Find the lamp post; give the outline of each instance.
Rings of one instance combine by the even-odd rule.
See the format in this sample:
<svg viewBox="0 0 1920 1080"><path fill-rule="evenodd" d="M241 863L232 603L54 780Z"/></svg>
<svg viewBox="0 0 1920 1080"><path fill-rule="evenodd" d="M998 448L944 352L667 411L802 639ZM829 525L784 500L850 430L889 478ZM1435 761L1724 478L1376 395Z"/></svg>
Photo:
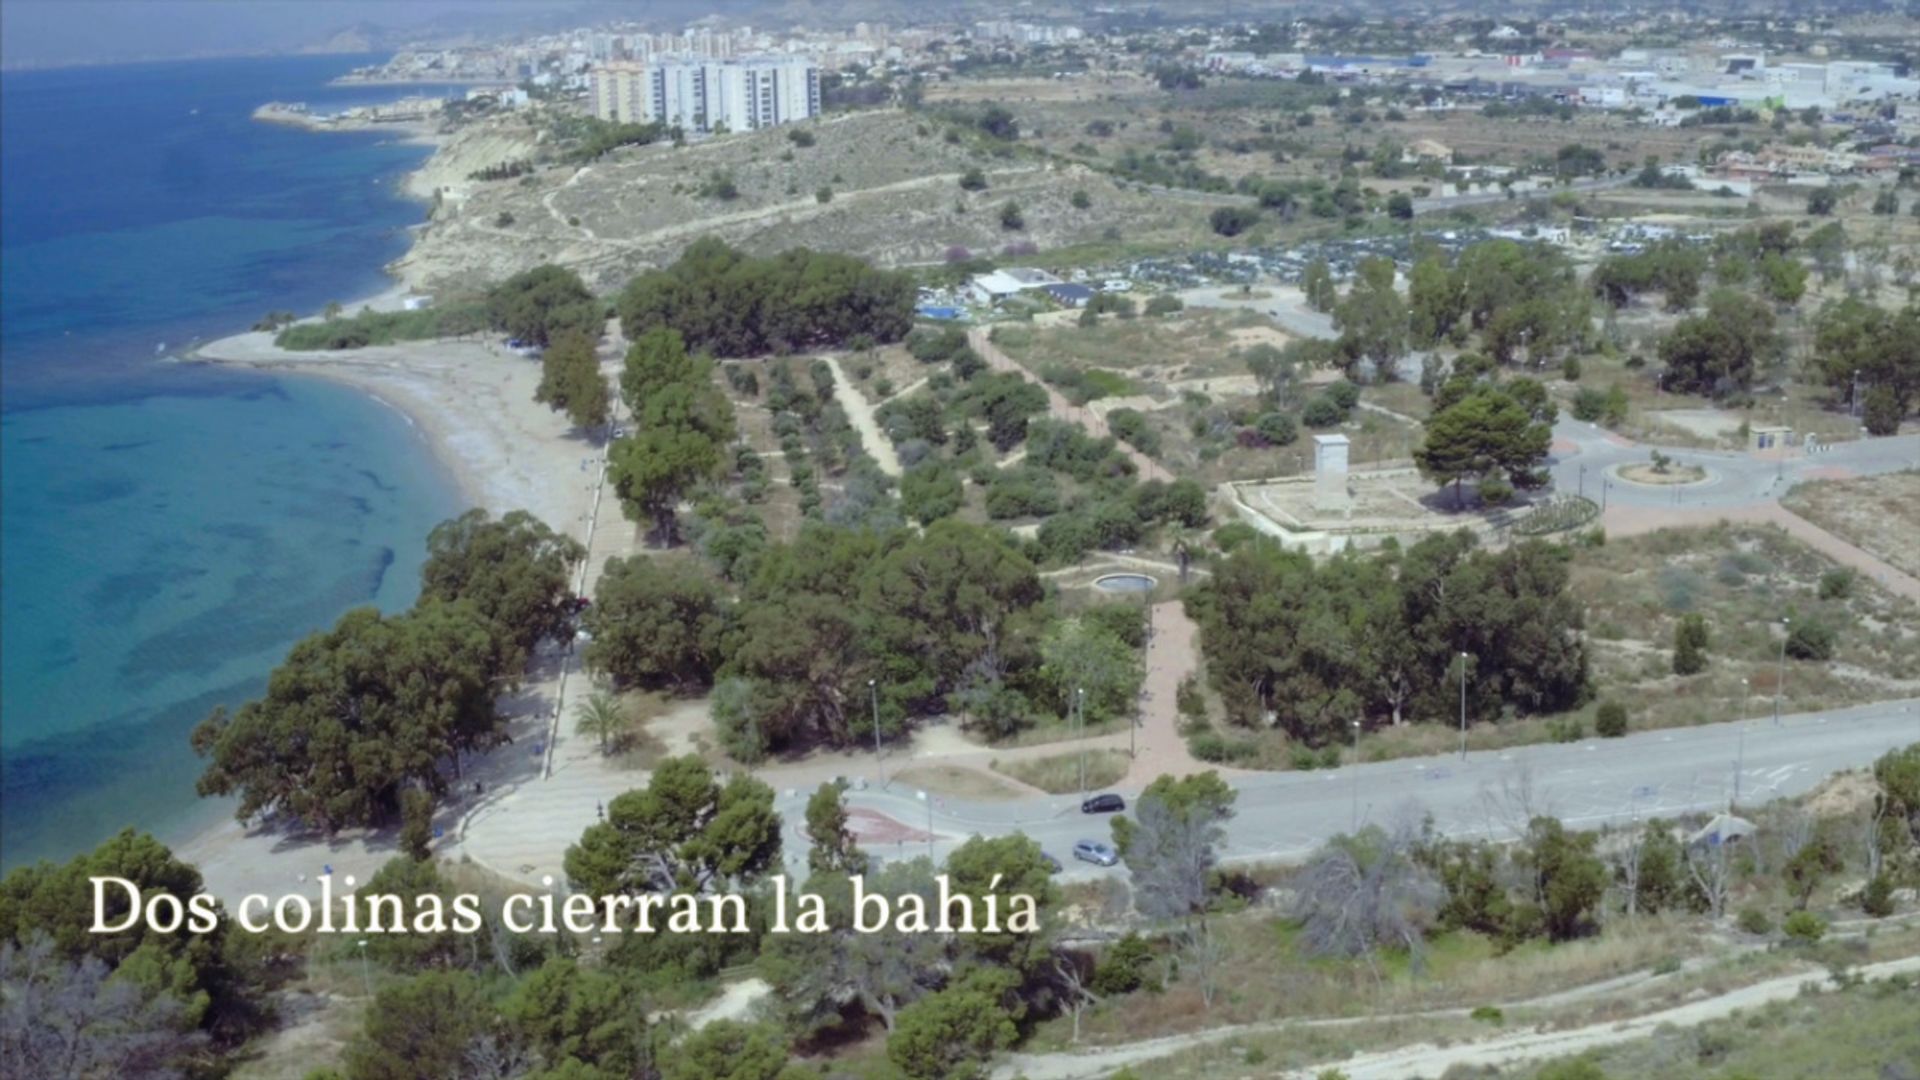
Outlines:
<svg viewBox="0 0 1920 1080"><path fill-rule="evenodd" d="M1782 616L1781 623L1783 631L1776 676L1776 688L1774 698L1774 725L1779 726L1781 719L1782 693L1784 684L1784 661L1789 632L1790 617Z"/></svg>
<svg viewBox="0 0 1920 1080"><path fill-rule="evenodd" d="M1358 719L1350 722L1353 732L1354 762L1355 769L1351 777L1351 799L1352 805L1350 819L1350 830L1357 831L1358 782L1357 767L1359 760L1358 748L1361 729L1361 723Z"/></svg>
<svg viewBox="0 0 1920 1080"><path fill-rule="evenodd" d="M366 949L368 943L366 939L359 939L356 944L362 962L363 974L363 983L368 998L372 999L372 994Z"/></svg>
<svg viewBox="0 0 1920 1080"><path fill-rule="evenodd" d="M1079 783L1081 794L1084 800L1087 790L1086 777L1086 753L1085 730L1084 701L1084 687L1077 687L1075 692L1079 727Z"/></svg>
<svg viewBox="0 0 1920 1080"><path fill-rule="evenodd" d="M1468 656L1463 650L1459 653L1460 665L1460 755L1462 760L1466 760L1467 752L1466 688Z"/></svg>
<svg viewBox="0 0 1920 1080"><path fill-rule="evenodd" d="M1733 779L1732 797L1729 803L1729 812L1735 812L1739 800L1744 761L1744 741L1747 722L1743 720L1738 723L1738 747Z"/></svg>
<svg viewBox="0 0 1920 1080"><path fill-rule="evenodd" d="M880 724L877 701L877 679L869 678L868 683L870 693L875 739L876 761L883 790L887 785L882 750Z"/></svg>
<svg viewBox="0 0 1920 1080"><path fill-rule="evenodd" d="M926 791L921 790L916 792L917 797L926 804L927 812L927 838L929 859L931 863L934 859L933 803L931 795Z"/></svg>

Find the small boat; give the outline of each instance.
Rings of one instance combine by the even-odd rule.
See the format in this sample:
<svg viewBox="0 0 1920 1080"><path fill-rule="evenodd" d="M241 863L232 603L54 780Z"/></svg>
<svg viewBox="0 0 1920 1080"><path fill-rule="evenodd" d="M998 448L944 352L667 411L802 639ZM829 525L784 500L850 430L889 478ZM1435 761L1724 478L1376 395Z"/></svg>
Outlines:
<svg viewBox="0 0 1920 1080"><path fill-rule="evenodd" d="M163 340L156 345L155 354L158 355L163 354L166 348L166 344Z"/></svg>

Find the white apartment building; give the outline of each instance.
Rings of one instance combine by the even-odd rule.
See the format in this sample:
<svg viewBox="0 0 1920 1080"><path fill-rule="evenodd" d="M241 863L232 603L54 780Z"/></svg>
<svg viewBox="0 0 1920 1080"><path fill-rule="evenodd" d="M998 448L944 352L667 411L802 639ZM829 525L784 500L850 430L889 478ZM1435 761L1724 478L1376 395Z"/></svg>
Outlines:
<svg viewBox="0 0 1920 1080"><path fill-rule="evenodd" d="M766 56L729 60L690 58L662 58L647 62L608 62L594 70L592 100L595 117L625 123L656 122L693 131L744 131L810 118L820 113L819 69L808 58Z"/></svg>

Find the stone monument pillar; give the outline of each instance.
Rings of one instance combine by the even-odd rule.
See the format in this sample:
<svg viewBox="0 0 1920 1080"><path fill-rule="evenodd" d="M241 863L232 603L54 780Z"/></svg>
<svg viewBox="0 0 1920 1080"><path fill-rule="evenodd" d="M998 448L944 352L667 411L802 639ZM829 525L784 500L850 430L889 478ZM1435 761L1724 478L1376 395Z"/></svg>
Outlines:
<svg viewBox="0 0 1920 1080"><path fill-rule="evenodd" d="M1352 504L1348 488L1349 438L1342 434L1318 434L1313 437L1315 445L1314 473L1315 477L1314 506L1317 511L1350 513Z"/></svg>

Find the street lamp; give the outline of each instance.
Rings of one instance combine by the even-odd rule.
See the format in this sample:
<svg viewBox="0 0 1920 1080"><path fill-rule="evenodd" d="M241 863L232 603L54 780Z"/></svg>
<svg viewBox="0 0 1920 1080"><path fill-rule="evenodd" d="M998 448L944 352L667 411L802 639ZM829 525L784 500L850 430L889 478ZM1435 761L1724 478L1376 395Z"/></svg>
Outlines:
<svg viewBox="0 0 1920 1080"><path fill-rule="evenodd" d="M1774 725L1779 726L1781 717L1781 700L1784 683L1784 664L1787 642L1790 635L1789 629L1790 617L1783 616L1780 621L1783 630L1776 677L1776 689L1774 697Z"/></svg>
<svg viewBox="0 0 1920 1080"><path fill-rule="evenodd" d="M366 939L359 939L356 943L362 963L363 971L363 982L368 998L371 999L372 995L370 979L370 972L368 966L366 950L368 943Z"/></svg>
<svg viewBox="0 0 1920 1080"><path fill-rule="evenodd" d="M931 863L934 859L933 801L927 790L918 790L915 796L926 804L927 814L927 838L929 859Z"/></svg>
<svg viewBox="0 0 1920 1080"><path fill-rule="evenodd" d="M882 788L887 786L884 764L882 753L880 722L877 701L877 679L869 678L868 683L872 705L872 713L875 738L876 760Z"/></svg>
<svg viewBox="0 0 1920 1080"><path fill-rule="evenodd" d="M1081 793L1084 799L1087 790L1086 779L1086 749L1084 703L1084 688L1076 688L1076 699L1080 734L1079 739L1079 781Z"/></svg>
<svg viewBox="0 0 1920 1080"><path fill-rule="evenodd" d="M1463 761L1467 755L1466 685L1468 658L1468 654L1463 651L1459 653L1460 665L1460 755Z"/></svg>

